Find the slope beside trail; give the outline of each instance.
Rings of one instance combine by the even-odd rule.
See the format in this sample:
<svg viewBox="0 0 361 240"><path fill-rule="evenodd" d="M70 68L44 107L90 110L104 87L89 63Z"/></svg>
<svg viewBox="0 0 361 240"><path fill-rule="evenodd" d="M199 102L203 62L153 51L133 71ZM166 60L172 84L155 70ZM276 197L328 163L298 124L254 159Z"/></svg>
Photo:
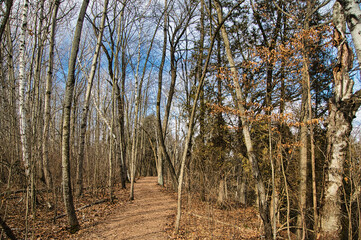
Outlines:
<svg viewBox="0 0 361 240"><path fill-rule="evenodd" d="M170 195L162 191L160 186L157 185L157 177L145 177L138 180L135 184L135 200L125 206L120 208L105 221L97 225L85 233L81 234L78 239L125 239L129 240L138 239L168 239L165 229L171 218L174 217L176 210L176 200Z"/></svg>

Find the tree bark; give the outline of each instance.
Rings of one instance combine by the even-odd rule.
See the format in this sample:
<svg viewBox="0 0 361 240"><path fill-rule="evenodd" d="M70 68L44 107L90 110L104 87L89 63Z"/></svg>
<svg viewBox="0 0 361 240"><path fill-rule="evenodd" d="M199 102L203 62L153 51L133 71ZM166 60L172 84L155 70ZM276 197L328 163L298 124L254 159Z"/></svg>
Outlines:
<svg viewBox="0 0 361 240"><path fill-rule="evenodd" d="M136 73L135 78L135 105L134 116L135 116L133 129L132 132L132 146L131 153L130 174L131 181L130 192L130 200L134 200L134 192L135 170L136 163L137 157L137 152L136 141L138 134L138 118L139 106L140 98L138 90L139 89L141 88L138 80L139 76L139 70L141 54L141 33L142 29L140 26L139 31L139 32L138 55Z"/></svg>
<svg viewBox="0 0 361 240"><path fill-rule="evenodd" d="M168 4L167 0L165 0L164 6L164 10L163 35L163 43L162 52L161 63L159 68L158 79L158 88L157 99L156 108L157 124L158 140L159 138L158 145L158 155L157 160L158 162L157 166L158 184L162 186L163 186L164 182L163 173L163 157L162 155L165 151L164 146L164 142L162 126L161 122L160 109L161 96L162 88L163 72L166 54L167 40L167 36L168 28L167 24L168 14L167 7L168 9ZM163 139L163 145L161 142Z"/></svg>
<svg viewBox="0 0 361 240"><path fill-rule="evenodd" d="M205 1L201 0L200 19L200 27L199 32L200 36L199 43L199 51L197 59L197 63L195 71L196 71L195 82L199 82L200 79L202 74L202 67L204 60L204 52L205 30ZM204 144L205 140L206 127L204 122L205 118L206 106L204 92L204 88L201 92L200 101L200 112L199 116L200 132L200 136L202 140L202 144Z"/></svg>
<svg viewBox="0 0 361 240"><path fill-rule="evenodd" d="M306 222L305 217L307 206L307 193L308 159L308 131L307 122L309 118L308 115L308 88L307 88L309 80L308 61L305 53L303 53L302 83L302 92L301 115L300 140L301 144L300 148L299 171L299 177L300 181L299 186L299 196L298 194L299 202L299 214L297 218L297 223L298 227L297 234L299 239L306 239Z"/></svg>
<svg viewBox="0 0 361 240"><path fill-rule="evenodd" d="M49 143L49 130L51 115L51 99L52 89L53 67L54 59L55 37L55 32L57 19L57 15L60 3L60 0L54 0L54 7L52 15L52 19L50 36L49 55L49 64L47 73L46 84L46 93L45 98L44 115L43 140L42 145L43 167L45 181L47 185L48 189L52 189L53 185L51 173L49 167L48 149Z"/></svg>
<svg viewBox="0 0 361 240"><path fill-rule="evenodd" d="M24 0L23 2L22 17L22 21L20 37L19 62L19 107L18 105L19 117L20 135L22 150L22 155L24 163L25 169L25 173L26 177L30 177L30 156L28 142L27 132L26 109L25 103L26 99L26 78L25 74L26 62L26 41L25 37L27 30L27 17L29 4L28 0Z"/></svg>
<svg viewBox="0 0 361 240"><path fill-rule="evenodd" d="M11 229L2 218L0 215L0 225L9 239L14 240L16 240L17 239L12 230Z"/></svg>
<svg viewBox="0 0 361 240"><path fill-rule="evenodd" d="M29 202L29 192L31 187L30 170L31 172L30 159L30 152L28 134L27 114L26 103L26 85L27 85L25 73L26 63L26 36L28 20L27 17L28 12L29 4L28 0L23 0L22 21L20 34L19 63L19 101L18 105L19 117L20 137L22 152L22 159L24 162L26 181L27 189L26 200L25 223L26 235L28 231L28 224Z"/></svg>
<svg viewBox="0 0 361 240"><path fill-rule="evenodd" d="M6 8L5 13L3 17L2 21L0 25L0 46L2 42L2 38L3 34L5 31L6 26L11 13L11 9L13 5L13 0L6 0L5 5L6 3Z"/></svg>
<svg viewBox="0 0 361 240"><path fill-rule="evenodd" d="M48 35L43 33L44 30L43 27L45 17L44 16L44 8L45 0L37 1L37 7L39 10L39 16L37 22L38 25L36 35L37 36L34 41L34 46L37 46L37 50L35 56L35 70L33 84L32 93L30 98L32 103L31 119L32 131L31 135L32 151L32 169L36 169L36 164L38 164L38 171L40 180L44 181L43 163L42 159L36 162L37 159L41 159L41 154L40 150L42 145L42 134L37 134L42 129L41 124L42 119L41 108L41 99L40 95L41 79L42 61L44 49L45 41Z"/></svg>
<svg viewBox="0 0 361 240"><path fill-rule="evenodd" d="M108 184L109 198L112 203L113 201L113 159L114 145L114 141L113 137L109 137L109 153L108 160L109 168L108 175L109 173L108 180ZM116 113L116 109L115 104L116 106L115 95L115 90L116 86L113 84L112 92L111 97L112 101L111 108L111 117L112 115L111 124L111 129L114 129Z"/></svg>
<svg viewBox="0 0 361 240"><path fill-rule="evenodd" d="M346 19L351 32L361 26L361 24L354 24L354 18L361 14L349 16L347 12L351 11L350 6L355 1L338 1L334 4L333 11L333 19L335 27L333 41L338 50L338 57L336 65L333 70L334 83L333 96L330 100L329 105L329 111L327 135L328 145L328 167L326 175L325 187L324 204L322 207L320 217L320 235L319 239L340 239L342 230L342 218L341 199L345 159L348 149L348 138L352 129L352 120L355 116L355 114L360 105L360 90L352 95L352 90L354 83L348 73L351 69L353 64L353 54L352 50L348 45L346 37ZM358 38L358 33L352 35L356 50L361 50ZM357 4L358 14L360 10ZM359 63L361 55L358 55Z"/></svg>
<svg viewBox="0 0 361 240"><path fill-rule="evenodd" d="M68 73L65 92L63 114L62 137L62 180L63 194L64 202L68 218L68 223L70 226L70 232L74 233L79 230L79 223L75 211L73 202L73 198L71 182L70 167L70 119L73 96L75 81L75 66L79 49L80 42L82 29L87 7L89 3L89 0L83 0L75 29L70 58L69 59L68 69Z"/></svg>
<svg viewBox="0 0 361 240"><path fill-rule="evenodd" d="M119 139L118 143L119 145L118 150L121 168L120 171L122 188L125 189L126 187L127 176L126 153L126 145L124 127L124 119L125 85L127 65L126 54L126 49L127 39L123 33L125 30L123 29L124 25L123 23L124 17L124 13L127 1L124 1L122 6L119 18L117 32L117 42L115 47L116 51L114 62L114 70L115 74L111 71L112 61L113 60L109 61L109 72L113 82L113 87L115 90L116 100L117 98L119 129ZM121 51L121 78L120 76L121 84L120 88L118 82L119 68L119 51ZM114 46L111 47L114 48Z"/></svg>
<svg viewBox="0 0 361 240"><path fill-rule="evenodd" d="M338 0L338 1L341 5L343 9L343 13L345 17L345 20L350 31L355 49L356 50L357 58L360 67L361 65L361 12L359 4L359 1L355 0Z"/></svg>
<svg viewBox="0 0 361 240"><path fill-rule="evenodd" d="M127 175L126 152L126 143L124 125L125 97L125 91L126 69L127 64L126 57L126 53L125 44L123 44L122 52L121 57L121 64L122 68L121 79L121 92L115 94L117 94L118 104L118 116L120 128L120 146L119 146L121 158L121 178L122 188L125 189L126 187ZM124 8L123 6L121 16L123 16L124 12Z"/></svg>

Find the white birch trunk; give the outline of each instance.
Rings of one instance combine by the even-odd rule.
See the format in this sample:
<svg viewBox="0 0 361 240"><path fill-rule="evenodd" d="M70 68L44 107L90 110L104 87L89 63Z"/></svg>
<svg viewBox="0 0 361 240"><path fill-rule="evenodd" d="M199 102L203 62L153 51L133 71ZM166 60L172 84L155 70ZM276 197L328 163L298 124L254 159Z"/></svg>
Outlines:
<svg viewBox="0 0 361 240"><path fill-rule="evenodd" d="M359 1L355 0L338 0L338 2L342 5L343 9L343 13L345 16L347 23L347 25L351 33L352 38L354 46L356 50L359 66L361 66L361 12L360 8Z"/></svg>
<svg viewBox="0 0 361 240"><path fill-rule="evenodd" d="M333 39L334 43L338 50L338 60L333 70L334 82L333 96L330 101L329 106L329 111L327 137L329 146L328 151L329 163L326 175L326 181L324 201L320 216L320 239L325 239L329 240L341 238L342 226L342 219L341 198L344 173L344 165L348 147L348 138L352 129L352 120L355 116L355 114L360 105L360 90L352 95L352 90L354 83L350 77L348 72L352 69L353 61L353 54L352 50L348 45L345 34L346 30L346 19L352 33L361 24L353 22L358 15L349 16L350 11L354 1L341 1L334 4L333 20L335 27ZM352 34L356 49L361 50L359 43L360 39L355 39L358 35ZM359 62L361 56L358 54ZM359 12L361 10L357 7Z"/></svg>
<svg viewBox="0 0 361 240"><path fill-rule="evenodd" d="M30 156L28 142L27 132L26 111L25 101L26 99L26 78L25 74L26 62L26 43L27 21L27 17L29 4L28 0L23 0L22 18L22 22L20 35L19 64L19 104L18 102L19 108L18 107L19 115L20 137L21 140L22 153L25 169L25 174L28 179L30 175Z"/></svg>

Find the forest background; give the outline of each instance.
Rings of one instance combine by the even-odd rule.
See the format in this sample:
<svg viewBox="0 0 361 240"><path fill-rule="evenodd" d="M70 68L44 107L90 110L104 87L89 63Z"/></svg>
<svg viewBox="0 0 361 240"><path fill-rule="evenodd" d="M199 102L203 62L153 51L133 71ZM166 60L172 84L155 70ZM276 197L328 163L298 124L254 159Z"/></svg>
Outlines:
<svg viewBox="0 0 361 240"><path fill-rule="evenodd" d="M0 0L0 82L0 153L1 225L6 233L6 218L12 216L6 209L15 192L24 190L27 198L20 203L25 206L26 235L31 229L28 224L38 208L46 204L51 212L58 196L62 196L70 232L76 232L80 226L72 201L84 197L84 192L106 191L110 202L115 199L114 186L125 188L130 181L129 199L134 199L134 181L137 176L158 176L158 184L172 187L178 194L178 207L175 229L179 230L182 193L186 192L203 201L216 203L220 208L255 206L262 221L262 234L268 239L276 239L283 231L289 239L293 234L299 239L361 239L360 158L359 128L351 124L361 103L359 64L361 60L361 13L358 1L347 0L331 1L245 0L241 1L219 0L170 0L160 1L116 0L52 1ZM50 197L42 202L39 197L46 191Z"/></svg>

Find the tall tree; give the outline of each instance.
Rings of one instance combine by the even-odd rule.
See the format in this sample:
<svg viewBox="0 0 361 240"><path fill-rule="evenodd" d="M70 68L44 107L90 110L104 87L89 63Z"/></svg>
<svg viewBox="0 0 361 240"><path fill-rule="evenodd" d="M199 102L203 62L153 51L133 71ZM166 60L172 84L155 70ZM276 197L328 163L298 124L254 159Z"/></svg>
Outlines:
<svg viewBox="0 0 361 240"><path fill-rule="evenodd" d="M164 66L166 55L167 43L168 21L168 9L167 11L168 6L168 2L169 1L165 0L164 5L164 10L163 33L163 38L162 55L158 73L158 89L156 106L157 128L159 138L159 142L163 141L163 143L160 143L159 143L161 151L160 152L158 147L158 152L157 167L158 183L162 186L164 185L163 170L163 159L162 155L167 154L166 152L165 154L165 149L163 150L165 144L164 144L163 132L160 112L161 112L160 108L161 100L162 89L163 75Z"/></svg>
<svg viewBox="0 0 361 240"><path fill-rule="evenodd" d="M163 81L162 77L163 73L159 72L157 103L157 117L158 135L161 153L159 157L160 167L163 165L162 157L165 158L172 180L174 188L176 188L178 182L176 173L165 144L165 136L166 136L169 119L177 79L177 66L178 60L176 56L179 45L183 35L185 34L190 22L193 17L193 13L197 7L192 3L187 2L185 6L185 11L181 12L180 16L177 16L177 21L175 21L175 26L173 31L169 35L171 36L169 41L170 49L170 55L171 79L166 106L164 110L164 117L163 122L161 125L160 112L160 105L161 97L162 81ZM165 18L168 15L168 2L164 9ZM163 50L165 50L167 42L164 38L163 43ZM161 65L161 69L163 72L164 59L162 59ZM168 23L166 18L163 24L168 28ZM168 30L164 28L163 32L165 35Z"/></svg>
<svg viewBox="0 0 361 240"><path fill-rule="evenodd" d="M263 181L262 175L259 169L259 165L258 160L254 152L253 147L253 143L250 132L250 126L248 121L246 117L246 112L244 104L246 103L243 94L242 90L239 83L238 74L235 62L232 53L229 40L228 35L224 26L221 26L221 34L225 45L226 53L232 75L233 82L235 87L237 100L237 106L241 117L243 134L247 150L247 153L249 161L252 166L253 175L256 181L258 196L259 200L258 202L259 206L259 210L264 226L265 235L266 239L272 239L272 228L270 219L270 215L268 201L266 197L266 190L265 185ZM215 0L215 5L217 12L219 22L224 22L223 14L221 6L219 2Z"/></svg>
<svg viewBox="0 0 361 240"><path fill-rule="evenodd" d="M26 177L30 177L30 157L27 132L28 131L26 109L26 95L25 97L26 91L26 77L25 73L26 67L26 36L28 21L27 16L28 12L29 4L28 0L23 0L22 18L21 31L20 40L19 59L20 57L19 66L19 107L18 105L19 116L20 135L22 146L22 152L25 169L25 173Z"/></svg>
<svg viewBox="0 0 361 240"><path fill-rule="evenodd" d="M54 62L55 37L55 33L57 20L57 16L60 4L60 0L54 0L54 10L53 8L51 27L50 33L49 56L49 62L46 80L46 89L44 111L44 125L43 129L42 156L44 176L48 189L52 189L53 185L52 178L49 167L49 131L51 115L51 103L52 85Z"/></svg>
<svg viewBox="0 0 361 240"><path fill-rule="evenodd" d="M141 84L142 78L140 82L139 79L139 70L141 58L141 44L142 40L141 39L142 27L140 27L139 30L139 35L138 52L137 63L135 79L135 91L134 89L135 97L135 105L134 114L135 118L134 122L134 126L132 130L132 148L131 152L130 173L131 181L130 194L130 200L134 200L134 186L136 170L137 150L137 141L136 141L138 137L138 121L140 100Z"/></svg>
<svg viewBox="0 0 361 240"><path fill-rule="evenodd" d="M129 60L127 57L127 49L131 34L133 24L127 21L125 13L128 8L129 1L126 0L121 3L121 7L118 11L118 4L113 5L113 12L120 12L118 19L117 24L111 24L112 22L116 23L116 13L113 20L107 17L107 25L108 33L104 35L110 38L101 43L104 54L105 53L108 63L108 73L112 82L108 82L115 88L115 96L117 103L119 135L116 142L119 146L117 148L118 158L120 159L121 173L121 180L122 188L126 189L127 173L127 166L126 162L127 152L125 121L125 84L127 73L127 67ZM93 23L96 33L98 30ZM106 46L105 42L109 42L109 46ZM117 134L117 131L113 132ZM120 82L118 81L120 77Z"/></svg>
<svg viewBox="0 0 361 240"><path fill-rule="evenodd" d="M80 126L80 140L78 156L78 161L76 173L76 195L79 196L82 194L83 184L83 165L84 157L85 137L87 125L90 100L91 92L98 62L98 57L99 59L102 38L103 36L103 32L105 24L105 19L107 14L108 4L108 0L104 0L104 8L101 20L99 31L97 38L96 46L93 58L89 76L87 77L88 81L85 98L83 109Z"/></svg>
<svg viewBox="0 0 361 240"><path fill-rule="evenodd" d="M83 0L78 17L76 26L75 28L71 51L68 66L68 74L67 79L64 99L62 133L62 179L63 195L65 207L67 214L68 219L68 223L70 226L70 232L77 232L80 226L75 212L73 200L73 195L72 190L70 168L70 119L71 111L73 100L73 95L75 83L75 68L80 42L84 19L89 2L89 0Z"/></svg>
<svg viewBox="0 0 361 240"><path fill-rule="evenodd" d="M225 17L219 20L217 27L212 35L210 40L210 44L208 48L207 55L203 68L201 77L200 77L191 112L188 125L187 134L185 140L183 152L181 158L181 162L180 171L178 179L178 190L177 211L175 227L176 232L178 232L180 227L181 213L182 191L184 171L185 169L185 164L187 157L190 143L193 133L195 114L197 106L197 103L201 93L208 68L208 65L210 62L214 44L217 36L219 32L222 28L224 23L229 17L232 13L234 9L245 1L242 0L237 2Z"/></svg>
<svg viewBox="0 0 361 240"><path fill-rule="evenodd" d="M361 89L353 93L354 80L349 76L349 71L352 69L354 56L351 47L349 47L346 37L346 22L351 33L359 64L361 61L361 43L360 39L361 19L361 11L358 4L355 0L336 1L333 7L333 22L335 27L333 41L338 51L338 57L336 65L333 70L334 78L333 95L329 103L329 113L327 130L328 150L328 163L326 177L326 182L324 200L324 204L322 207L320 217L320 239L341 239L342 227L341 190L343 183L344 166L348 149L348 141L352 128L352 122L356 112L361 104Z"/></svg>

